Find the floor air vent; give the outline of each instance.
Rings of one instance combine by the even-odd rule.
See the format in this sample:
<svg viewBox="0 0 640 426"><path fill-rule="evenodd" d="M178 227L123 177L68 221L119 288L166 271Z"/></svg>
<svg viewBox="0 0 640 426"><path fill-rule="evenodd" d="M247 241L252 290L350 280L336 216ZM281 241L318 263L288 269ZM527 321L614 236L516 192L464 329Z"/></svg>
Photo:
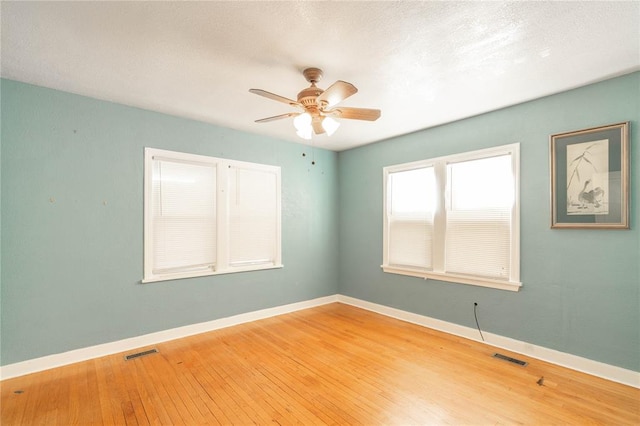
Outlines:
<svg viewBox="0 0 640 426"><path fill-rule="evenodd" d="M125 360L129 360L138 358L144 356L156 353L158 353L158 350L156 349L152 349L150 350L149 350L141 352L128 355L124 356Z"/></svg>
<svg viewBox="0 0 640 426"><path fill-rule="evenodd" d="M492 357L497 358L506 361L522 366L526 366L528 363L524 361L520 360L504 355L497 353L495 353Z"/></svg>

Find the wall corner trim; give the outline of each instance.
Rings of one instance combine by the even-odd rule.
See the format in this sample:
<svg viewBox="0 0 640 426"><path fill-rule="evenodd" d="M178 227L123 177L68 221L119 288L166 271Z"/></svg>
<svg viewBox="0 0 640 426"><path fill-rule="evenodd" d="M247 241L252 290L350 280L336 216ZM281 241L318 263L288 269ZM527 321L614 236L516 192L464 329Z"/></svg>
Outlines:
<svg viewBox="0 0 640 426"><path fill-rule="evenodd" d="M626 369L536 345L483 331L485 339L483 343L478 337L478 333L476 329L409 312L343 295L337 295L338 302L351 305L387 316L482 343L514 352L574 370L640 389L640 372Z"/></svg>

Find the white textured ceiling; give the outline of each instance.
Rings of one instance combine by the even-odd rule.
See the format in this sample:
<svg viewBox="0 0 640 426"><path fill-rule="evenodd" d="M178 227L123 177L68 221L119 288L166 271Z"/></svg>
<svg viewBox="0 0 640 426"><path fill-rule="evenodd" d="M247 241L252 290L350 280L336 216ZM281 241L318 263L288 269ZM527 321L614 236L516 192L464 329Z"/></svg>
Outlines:
<svg viewBox="0 0 640 426"><path fill-rule="evenodd" d="M314 145L339 151L508 106L640 69L640 2L454 2L244 2L15 2L1 1L1 71L2 77L188 118L300 143L305 142L296 136L290 119L258 124L254 120L292 111L287 105L251 94L247 89L258 88L294 99L299 91L308 86L300 71L310 66L323 68L325 75L319 86L325 88L338 79L353 83L360 91L340 105L382 109L382 117L376 122L345 120L334 136L314 136Z"/></svg>

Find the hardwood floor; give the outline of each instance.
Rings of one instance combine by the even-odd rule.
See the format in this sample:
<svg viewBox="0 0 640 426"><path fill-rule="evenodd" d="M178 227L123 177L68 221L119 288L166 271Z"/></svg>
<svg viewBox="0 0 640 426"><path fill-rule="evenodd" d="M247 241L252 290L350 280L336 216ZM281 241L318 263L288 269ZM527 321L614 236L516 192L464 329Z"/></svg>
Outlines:
<svg viewBox="0 0 640 426"><path fill-rule="evenodd" d="M498 352L530 362L524 368L492 357L495 350L486 345L431 330L339 303L336 303L156 345L159 353L125 361L122 353L1 382L1 425L113 425L160 424L171 425L224 424L350 424L373 425L464 424L591 424L640 425L640 390L504 351Z"/></svg>

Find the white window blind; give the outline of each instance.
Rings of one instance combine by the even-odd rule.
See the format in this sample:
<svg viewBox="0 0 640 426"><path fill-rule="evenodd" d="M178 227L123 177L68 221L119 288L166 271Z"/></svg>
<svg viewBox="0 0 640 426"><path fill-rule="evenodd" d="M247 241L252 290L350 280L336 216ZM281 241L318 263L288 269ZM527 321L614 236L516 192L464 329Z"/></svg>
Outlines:
<svg viewBox="0 0 640 426"><path fill-rule="evenodd" d="M505 280L509 279L510 265L510 240L511 236L510 221L510 211L497 210L467 211L448 211L447 216L445 266L446 272L474 275Z"/></svg>
<svg viewBox="0 0 640 426"><path fill-rule="evenodd" d="M390 173L388 177L389 199L387 214L389 219L389 244L388 248L389 264L393 265L414 267L428 269L432 268L433 215L435 206L435 178L432 166L418 169Z"/></svg>
<svg viewBox="0 0 640 426"><path fill-rule="evenodd" d="M276 240L277 196L277 176L273 171L265 170L254 170L236 167L231 167L229 179L230 194L229 217L229 238L230 246L229 265L234 266L241 266L255 264L274 264L276 260L275 246L272 242Z"/></svg>
<svg viewBox="0 0 640 426"><path fill-rule="evenodd" d="M519 281L519 202L518 191L519 145L515 144L495 148L386 167L384 171L385 197L383 268L386 272L513 290L517 290L521 285Z"/></svg>
<svg viewBox="0 0 640 426"><path fill-rule="evenodd" d="M145 191L144 282L281 267L280 206L280 167L146 148L145 153Z"/></svg>
<svg viewBox="0 0 640 426"><path fill-rule="evenodd" d="M206 270L215 268L216 251L216 165L175 161L156 158L153 161L152 185L153 191L152 215L153 233L153 274L159 274L170 272Z"/></svg>
<svg viewBox="0 0 640 426"><path fill-rule="evenodd" d="M511 229L511 214L514 198L514 179L512 169L511 154L480 159L447 164L448 181L445 241L445 271L455 273L470 274L504 280L508 280L510 273Z"/></svg>

